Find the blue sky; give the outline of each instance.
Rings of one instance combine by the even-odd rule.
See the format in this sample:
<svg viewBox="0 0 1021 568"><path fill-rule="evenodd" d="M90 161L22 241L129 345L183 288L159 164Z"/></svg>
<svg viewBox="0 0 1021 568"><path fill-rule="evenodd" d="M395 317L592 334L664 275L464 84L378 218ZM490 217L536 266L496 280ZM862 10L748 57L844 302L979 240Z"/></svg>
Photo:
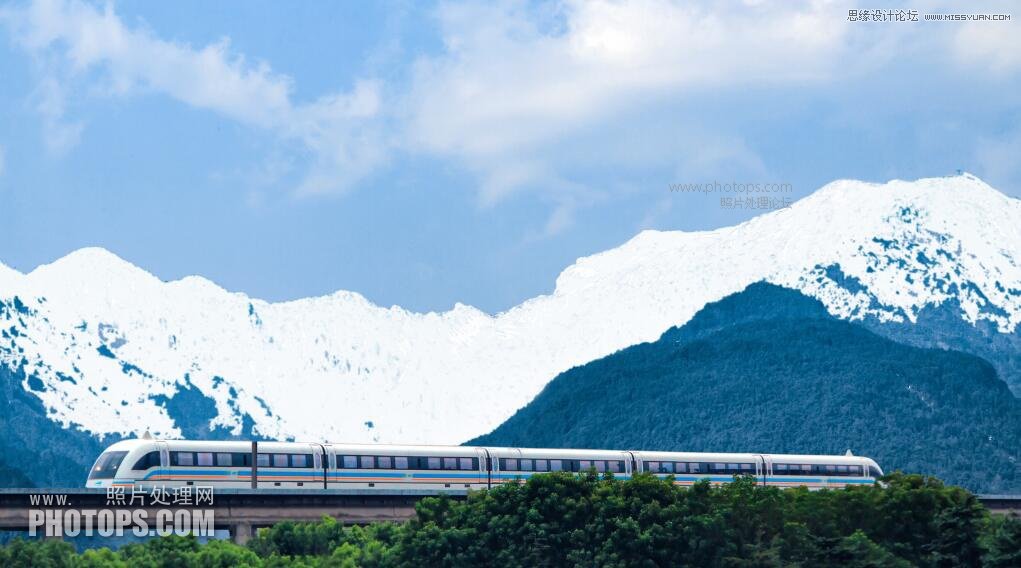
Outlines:
<svg viewBox="0 0 1021 568"><path fill-rule="evenodd" d="M556 275L576 258L618 245L644 229L706 229L738 223L762 211L723 209L717 195L671 194L668 184L705 182L788 183L794 200L839 177L883 181L971 171L1011 196L1021 195L1021 11L1008 22L847 22L848 3L713 3L629 2L438 3L72 2L6 3L0 14L0 261L24 272L83 246L102 246L167 280L200 273L227 288L274 301L345 290L358 291L376 303L439 311L462 301L495 312L552 289ZM937 2L906 6L924 13L961 12ZM969 13L1011 13L1011 4L969 6Z"/></svg>

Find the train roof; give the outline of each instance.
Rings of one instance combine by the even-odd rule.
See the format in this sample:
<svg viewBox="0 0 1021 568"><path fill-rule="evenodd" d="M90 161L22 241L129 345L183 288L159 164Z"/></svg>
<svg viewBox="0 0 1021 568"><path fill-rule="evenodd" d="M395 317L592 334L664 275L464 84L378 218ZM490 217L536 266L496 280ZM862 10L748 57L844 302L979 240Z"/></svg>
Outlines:
<svg viewBox="0 0 1021 568"><path fill-rule="evenodd" d="M869 457L850 455L762 454L748 453L676 452L633 450L575 449L434 445L407 445L323 443L321 444L338 452L374 455L392 453L414 454L430 456L473 456L482 451L487 451L494 457L561 457L567 459L615 459L628 452L645 461L756 461L762 455L776 462L819 464L870 464L878 467L877 463ZM156 442L166 442L170 449L198 451L250 451L252 441L214 441L136 438L120 441L110 446L106 451L130 451L140 447L153 447ZM268 452L287 452L318 446L318 442L291 442L259 441L259 449Z"/></svg>
<svg viewBox="0 0 1021 568"><path fill-rule="evenodd" d="M761 455L775 462L788 463L823 464L859 464L863 463L876 464L873 460L864 456L846 455L815 455L793 454L773 454L689 452L634 451L635 456L647 461L711 461L715 460L724 461L757 461Z"/></svg>

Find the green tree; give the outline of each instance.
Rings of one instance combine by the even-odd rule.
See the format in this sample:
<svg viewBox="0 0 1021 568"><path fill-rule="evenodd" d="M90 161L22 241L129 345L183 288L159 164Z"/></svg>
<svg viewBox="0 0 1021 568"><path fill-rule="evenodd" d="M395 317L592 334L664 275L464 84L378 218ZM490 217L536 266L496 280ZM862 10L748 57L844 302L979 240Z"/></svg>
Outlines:
<svg viewBox="0 0 1021 568"><path fill-rule="evenodd" d="M1021 518L1014 516L993 516L986 521L981 539L983 551L982 562L984 566L1000 568L1015 567L1021 566Z"/></svg>

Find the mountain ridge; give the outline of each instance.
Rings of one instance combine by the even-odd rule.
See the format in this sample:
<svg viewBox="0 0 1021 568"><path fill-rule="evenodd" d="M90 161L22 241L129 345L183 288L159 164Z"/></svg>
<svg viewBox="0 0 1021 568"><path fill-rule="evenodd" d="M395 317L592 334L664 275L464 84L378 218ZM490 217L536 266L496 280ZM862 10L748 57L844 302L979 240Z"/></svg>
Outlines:
<svg viewBox="0 0 1021 568"><path fill-rule="evenodd" d="M214 402L217 414L210 426L240 434L249 419L256 434L275 438L454 443L488 431L532 399L550 379L562 371L659 336L666 329L687 322L701 307L762 280L795 289L821 300L829 312L843 318L912 323L922 310L956 300L963 321L992 323L1000 333L1014 333L1021 316L1021 203L969 175L880 184L835 181L791 206L730 227L696 233L645 231L618 247L579 259L557 277L555 290L493 315L460 303L445 312L414 313L397 306L381 307L352 291L273 303L227 291L201 276L165 282L102 249L85 249L25 274L0 269L0 365L26 368L25 389L42 400L54 421L90 432L128 435L146 427L161 435L181 435L173 418L153 397L170 397L191 387Z"/></svg>

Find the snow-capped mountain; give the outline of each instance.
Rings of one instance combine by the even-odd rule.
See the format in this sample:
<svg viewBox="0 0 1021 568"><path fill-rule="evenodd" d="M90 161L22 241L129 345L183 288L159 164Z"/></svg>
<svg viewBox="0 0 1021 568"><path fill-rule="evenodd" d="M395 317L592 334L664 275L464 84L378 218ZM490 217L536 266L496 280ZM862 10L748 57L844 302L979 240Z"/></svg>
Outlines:
<svg viewBox="0 0 1021 568"><path fill-rule="evenodd" d="M167 411L171 400L187 391L216 405L212 424L239 434L249 427L265 437L341 441L458 443L493 429L534 397L558 373L636 343L654 340L670 327L684 323L703 306L762 280L799 290L822 301L835 317L911 322L925 308L943 304L959 306L961 320L987 323L1000 333L1013 334L1021 320L1021 201L1005 196L971 175L882 184L838 180L786 209L768 213L736 226L705 232L643 232L620 247L578 260L558 277L555 290L494 316L462 304L445 313L417 313L378 306L353 292L272 304L225 290L198 276L167 283L101 249L83 249L24 275L0 264L0 364L18 372L23 388L41 400L51 420L92 433L182 435L181 424Z"/></svg>

